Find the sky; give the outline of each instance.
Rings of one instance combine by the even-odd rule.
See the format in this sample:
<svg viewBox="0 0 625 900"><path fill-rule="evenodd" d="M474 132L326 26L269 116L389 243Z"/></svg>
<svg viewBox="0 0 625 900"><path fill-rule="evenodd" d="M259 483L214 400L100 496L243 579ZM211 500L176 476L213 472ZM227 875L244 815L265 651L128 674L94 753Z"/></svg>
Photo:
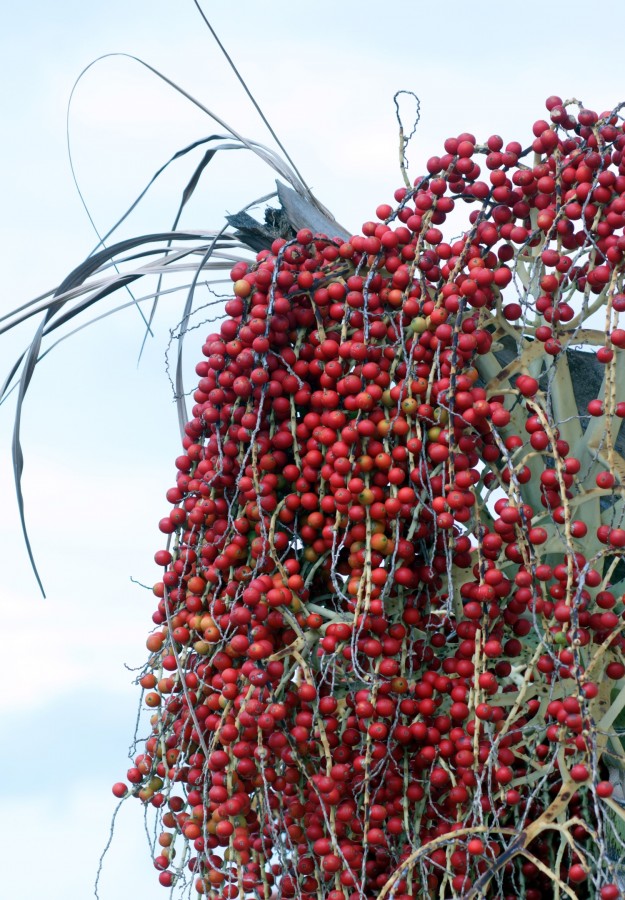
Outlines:
<svg viewBox="0 0 625 900"><path fill-rule="evenodd" d="M21 537L10 459L13 400L0 407L0 527L3 552L0 601L5 688L0 692L1 740L0 845L3 849L3 890L14 900L46 894L46 900L88 900L116 806L110 786L125 777L139 699L132 669L142 666L154 603L148 587L159 577L152 554L164 544L156 523L169 509L164 493L173 482L180 437L164 360L171 329L180 318L184 297L175 295L160 303L153 334L138 365L144 326L135 308L108 318L59 344L37 370L23 410L24 492L30 536L47 597L40 596ZM410 172L415 178L448 136L471 130L482 141L492 133L526 144L550 94L577 98L601 112L625 99L625 77L614 36L625 28L625 7L608 1L591 14L587 2L528 2L520 6L450 0L444 5L414 2L295 5L277 0L271 6L240 0L234 5L203 3L211 22L312 190L347 230L357 230L401 183L393 95L399 89L414 91L421 99L421 120L409 151ZM0 40L0 167L2 216L0 222L0 316L53 287L91 252L98 241L71 176L66 138L67 102L81 72L103 54L127 53L149 62L247 137L270 143L267 132L189 0L108 0L103 4L34 1L5 9ZM77 180L92 219L103 233L124 213L158 168L182 146L221 129L184 97L128 57L110 56L90 66L75 88L69 118L70 146ZM214 159L180 226L197 230L222 226L223 216L273 189L273 173L247 153L237 152ZM138 800L122 806L98 891L102 900L151 900L165 895L152 868ZM172 168L119 231L119 238L169 228L195 157ZM0 338L1 379L34 330L33 321ZM188 336L188 368L198 362L203 335L216 327L208 324Z"/></svg>

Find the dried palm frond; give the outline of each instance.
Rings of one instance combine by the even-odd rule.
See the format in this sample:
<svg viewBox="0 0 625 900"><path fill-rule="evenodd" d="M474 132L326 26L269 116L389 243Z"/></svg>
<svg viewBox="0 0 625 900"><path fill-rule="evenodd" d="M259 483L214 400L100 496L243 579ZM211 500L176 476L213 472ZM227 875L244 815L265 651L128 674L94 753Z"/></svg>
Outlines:
<svg viewBox="0 0 625 900"><path fill-rule="evenodd" d="M43 586L36 567L26 525L22 481L24 459L20 436L24 401L38 362L52 348L46 344L49 337L71 323L73 334L84 326L79 320L83 313L121 289L130 290L129 285L146 276L159 276L157 291L151 293L152 307L145 319L146 335L150 332L159 297L166 293L162 286L163 277L191 273L191 284L175 288L188 291L181 324L176 377L176 391L181 428L186 420L182 379L182 341L193 305L194 292L200 277L215 278L228 272L236 261L249 258L250 251L259 249L254 233L263 233L263 247L272 235L248 217L246 210L271 199L274 193L253 201L219 229L196 231L178 229L182 211L194 193L209 163L219 151L251 150L291 186L277 183L281 209L272 215L286 226L296 230L302 221L310 222L320 229L342 235L348 234L312 194L297 172L275 152L259 142L242 137L219 117L156 69L134 57L130 57L146 67L224 127L228 133L210 135L185 146L160 167L142 191L111 229L101 236L93 252L55 288L15 308L0 318L0 334L6 333L27 320L41 316L29 346L14 361L0 390L0 404L16 389L17 394L12 446L14 477L21 525L30 562L43 594ZM171 229L124 239L107 247L106 242L139 204L154 183L170 164L206 144L210 144L184 188ZM141 308L131 293L131 302Z"/></svg>

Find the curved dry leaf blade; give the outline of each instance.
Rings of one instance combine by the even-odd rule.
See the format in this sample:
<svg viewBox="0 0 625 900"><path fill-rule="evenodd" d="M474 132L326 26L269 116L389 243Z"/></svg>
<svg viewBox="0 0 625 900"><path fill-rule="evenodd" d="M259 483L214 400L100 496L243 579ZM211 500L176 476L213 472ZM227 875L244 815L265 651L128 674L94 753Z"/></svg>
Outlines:
<svg viewBox="0 0 625 900"><path fill-rule="evenodd" d="M125 212L100 240L93 252L95 252L119 227L133 211L145 196L151 187L165 170L173 163L204 144L214 140L222 140L227 139L226 135L215 134L195 141L173 154L168 161L161 166L152 177L148 183ZM74 176L74 181L82 200L82 193Z"/></svg>
<svg viewBox="0 0 625 900"><path fill-rule="evenodd" d="M184 240L200 240L203 235L199 233L168 231L150 234L126 239L108 247L89 257L68 275L55 292L55 297L84 282L86 278L98 271L102 264L112 259L118 254L142 245L159 241Z"/></svg>
<svg viewBox="0 0 625 900"><path fill-rule="evenodd" d="M84 68L74 83L68 104L67 116L69 121L70 110L73 96L80 82L89 70L98 63L109 58L125 58L137 63L145 68L203 112L225 129L236 139L270 165L279 174L289 182L297 192L308 197L314 205L318 203L295 169L281 159L278 154L274 151L257 142L246 139L241 135L224 120L175 82L153 66L138 57L131 54L120 52L114 52L99 56Z"/></svg>
<svg viewBox="0 0 625 900"><path fill-rule="evenodd" d="M220 146L207 151L196 168L191 178L183 191L181 201L174 220L172 230L176 229L185 206L193 194L204 170L217 152L221 149L245 149L242 145L229 143ZM151 326L155 316L159 298L161 282L159 278L159 283L149 315L146 321L146 330L139 353L139 360L141 359L148 335L151 334ZM172 242L168 242L168 249L171 243ZM215 244L215 249L220 244Z"/></svg>
<svg viewBox="0 0 625 900"><path fill-rule="evenodd" d="M42 594L45 598L45 591L35 561L26 524L24 501L22 486L22 478L24 459L20 439L20 430L23 401L36 365L44 329L48 315L40 325L26 355L22 377L19 386L12 441L12 455L14 478L21 528L29 559L34 574Z"/></svg>

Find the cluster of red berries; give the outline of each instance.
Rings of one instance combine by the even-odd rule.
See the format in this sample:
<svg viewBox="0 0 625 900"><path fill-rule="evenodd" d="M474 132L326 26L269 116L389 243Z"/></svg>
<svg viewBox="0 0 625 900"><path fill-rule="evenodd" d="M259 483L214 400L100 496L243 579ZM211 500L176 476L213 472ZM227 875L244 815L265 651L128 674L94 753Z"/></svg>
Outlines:
<svg viewBox="0 0 625 900"><path fill-rule="evenodd" d="M154 557L165 573L153 589L158 601L148 665L141 681L154 730L127 776L133 794L158 809L163 825L154 862L163 886L192 879L196 891L215 900L288 897L334 900L552 896L555 884L569 896L614 900L620 893L608 852L614 838L609 757L619 743L600 723L625 672L622 588L616 585L625 541L622 490L625 472L617 441L625 400L619 400L625 248L625 127L618 113L597 113L550 98L528 149L492 135L483 146L468 132L445 141L445 155L428 160L427 171L347 242L303 230L232 269L233 292L220 330L206 338L193 407L161 531L172 537ZM602 368L601 393L579 412L569 364L577 347L595 347L585 364ZM446 243L441 227L467 203L471 209L463 235Z"/></svg>

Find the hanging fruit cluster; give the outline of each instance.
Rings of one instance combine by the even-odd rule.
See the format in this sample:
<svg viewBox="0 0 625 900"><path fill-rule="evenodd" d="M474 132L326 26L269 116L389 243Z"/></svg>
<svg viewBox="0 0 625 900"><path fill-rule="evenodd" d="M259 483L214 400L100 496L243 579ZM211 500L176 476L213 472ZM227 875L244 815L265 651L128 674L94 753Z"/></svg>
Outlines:
<svg viewBox="0 0 625 900"><path fill-rule="evenodd" d="M153 856L163 886L186 885L213 900L288 898L328 900L462 898L620 897L620 769L625 759L614 725L625 702L624 610L625 468L619 435L625 404L623 255L625 250L625 126L619 112L597 113L553 96L528 148L493 135L482 145L468 132L445 141L444 155L427 160L427 174L406 186L347 242L303 229L232 269L233 290L220 331L207 336L175 484L166 494L172 509L159 524L171 543L154 556L165 572L153 589L158 601L142 685L153 731L127 776L131 793L158 809L162 826ZM468 224L457 226L467 205Z"/></svg>

